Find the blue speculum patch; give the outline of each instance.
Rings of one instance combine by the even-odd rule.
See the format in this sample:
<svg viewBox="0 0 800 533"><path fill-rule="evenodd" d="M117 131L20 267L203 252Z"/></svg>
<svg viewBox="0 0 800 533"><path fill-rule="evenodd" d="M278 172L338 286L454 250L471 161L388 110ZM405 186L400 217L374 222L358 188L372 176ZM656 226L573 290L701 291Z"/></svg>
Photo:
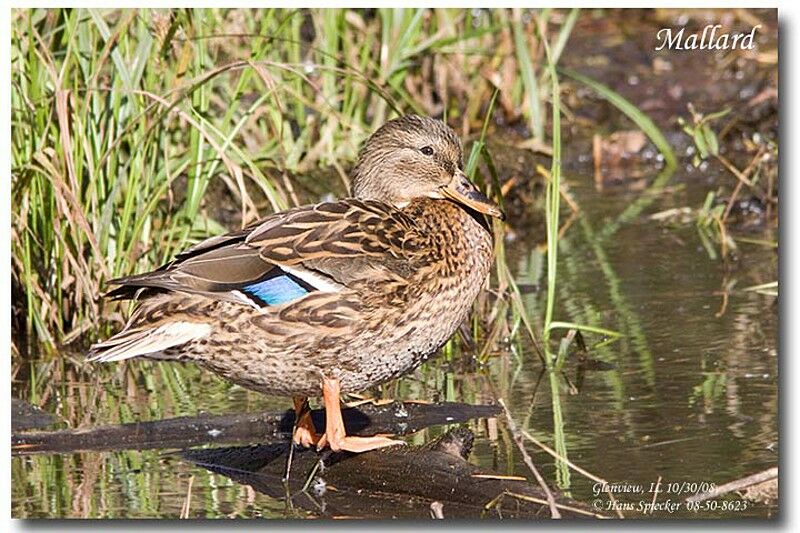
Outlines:
<svg viewBox="0 0 800 533"><path fill-rule="evenodd" d="M305 295L309 292L290 276L285 274L277 276L243 287L245 292L259 299L269 305L277 305L297 299Z"/></svg>

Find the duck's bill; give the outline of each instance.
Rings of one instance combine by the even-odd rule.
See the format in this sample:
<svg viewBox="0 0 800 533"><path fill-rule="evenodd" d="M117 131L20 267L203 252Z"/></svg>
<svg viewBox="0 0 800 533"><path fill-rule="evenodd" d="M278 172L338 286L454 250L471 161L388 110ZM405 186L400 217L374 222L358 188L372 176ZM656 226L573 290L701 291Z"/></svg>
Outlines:
<svg viewBox="0 0 800 533"><path fill-rule="evenodd" d="M467 177L463 172L457 172L452 181L441 189L443 195L474 210L484 214L504 220L505 215L496 203L489 199L481 192L477 188Z"/></svg>

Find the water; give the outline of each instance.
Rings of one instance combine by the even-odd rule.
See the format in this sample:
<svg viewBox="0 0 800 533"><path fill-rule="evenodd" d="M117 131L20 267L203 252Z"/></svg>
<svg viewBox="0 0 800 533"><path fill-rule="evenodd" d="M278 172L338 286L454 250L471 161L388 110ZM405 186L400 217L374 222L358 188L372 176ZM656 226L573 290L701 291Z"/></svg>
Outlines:
<svg viewBox="0 0 800 533"><path fill-rule="evenodd" d="M603 240L598 237L604 224L641 197L621 189L598 194L580 185L575 192L586 218L568 233L561 248L560 275L562 311L572 321L587 323L597 316L599 325L623 332L626 338L594 352L594 356L617 367L611 371L586 373L579 395L561 395L569 459L612 482L625 481L647 487L661 479L663 483L722 483L777 465L778 415L777 408L778 380L777 349L778 315L776 298L741 290L777 279L777 252L757 245L741 244L737 261L710 260L693 224L666 229L641 215ZM645 214L688 205L700 205L707 190L696 179L671 179L675 192L662 192L643 210ZM530 424L544 439L552 423L547 400L539 399ZM767 516L771 510L751 503L746 510L701 513L697 516ZM592 482L580 475L572 474L572 494L579 499L591 499ZM512 397L518 413L531 403L530 394L521 391ZM762 227L749 236L772 240L778 236ZM733 285L724 308L722 292ZM638 495L624 499L638 503Z"/></svg>
<svg viewBox="0 0 800 533"><path fill-rule="evenodd" d="M593 347L601 337L586 334L590 358L606 363L606 370L582 370L573 352L559 381L564 441L569 460L610 482L642 486L641 492L618 495L621 502L652 501L651 484L662 483L658 501L682 499L680 482L720 484L776 465L778 433L777 298L741 289L778 279L776 250L740 241L736 260L711 259L693 223L665 226L647 218L650 214L672 208L701 205L709 186L696 176L646 177L666 188L633 192L626 182L597 192L590 180L578 174L565 176L582 212L566 229L560 248L557 319L609 328L625 334L619 341ZM168 450L131 450L14 457L12 467L12 514L16 517L195 517L309 516L317 513L296 509L288 513L285 503L182 460ZM13 395L61 417L54 427L86 427L200 414L288 409L288 399L263 397L226 383L191 366L139 362L98 368L84 363L80 354L57 358L14 359ZM550 383L530 345L519 343L496 351L482 374L471 359L458 356L434 361L410 377L383 388L384 396L426 400L446 399L483 403L491 401L487 378L506 399L517 423L548 445L555 446ZM515 226L516 240L508 243L510 265L523 288L525 304L538 321L543 304L542 227ZM499 420L499 435L486 420L469 424L478 436L471 462L502 473L531 476ZM527 447L546 479L579 500L593 503L595 482L574 471L565 476L551 457L531 444ZM750 502L745 509L718 509L654 513L661 517L767 517L777 509ZM778 237L774 228L733 228L734 235L773 241ZM445 431L437 426L407 438L419 444ZM637 511L626 511L626 516L642 517ZM726 303L722 293L730 287Z"/></svg>

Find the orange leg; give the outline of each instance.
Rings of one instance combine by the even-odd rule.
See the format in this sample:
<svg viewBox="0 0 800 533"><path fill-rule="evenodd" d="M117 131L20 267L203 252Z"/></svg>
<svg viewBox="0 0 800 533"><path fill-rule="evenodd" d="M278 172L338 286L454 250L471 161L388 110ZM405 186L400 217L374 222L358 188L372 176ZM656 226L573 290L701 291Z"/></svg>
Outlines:
<svg viewBox="0 0 800 533"><path fill-rule="evenodd" d="M318 451L328 445L332 451L337 452L341 450L359 453L394 445L404 445L405 441L393 440L383 436L363 437L347 436L342 416L340 404L340 382L336 379L324 378L322 383L323 397L326 413L326 431L317 444Z"/></svg>
<svg viewBox="0 0 800 533"><path fill-rule="evenodd" d="M313 423L307 397L295 396L293 399L296 416L295 422L295 426L293 434L293 443L301 445L307 448L318 443L321 436L317 434Z"/></svg>

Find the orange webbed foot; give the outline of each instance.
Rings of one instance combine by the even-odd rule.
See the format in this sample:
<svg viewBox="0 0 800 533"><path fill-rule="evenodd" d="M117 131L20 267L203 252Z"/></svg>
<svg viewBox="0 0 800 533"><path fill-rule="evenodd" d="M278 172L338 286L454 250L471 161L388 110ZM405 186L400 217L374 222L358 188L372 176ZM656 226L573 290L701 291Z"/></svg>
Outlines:
<svg viewBox="0 0 800 533"><path fill-rule="evenodd" d="M307 398L303 397L295 397L294 400L296 419L293 435L293 443L307 448L316 445L320 442L322 435L318 434L312 420Z"/></svg>
<svg viewBox="0 0 800 533"><path fill-rule="evenodd" d="M404 441L390 439L385 435L379 435L368 437L347 436L341 412L340 397L340 385L338 380L325 378L322 385L324 402L326 411L326 430L317 443L317 449L321 450L327 446L334 452L345 451L361 453L385 447L397 445L406 445Z"/></svg>
<svg viewBox="0 0 800 533"><path fill-rule="evenodd" d="M326 442L322 444L329 446L333 452L346 451L357 453L361 453L390 446L401 445L406 445L405 441L391 439L386 436L377 435L375 436L367 437L347 436L341 437L332 442L328 442L324 435L323 438ZM318 442L318 450L321 449Z"/></svg>

